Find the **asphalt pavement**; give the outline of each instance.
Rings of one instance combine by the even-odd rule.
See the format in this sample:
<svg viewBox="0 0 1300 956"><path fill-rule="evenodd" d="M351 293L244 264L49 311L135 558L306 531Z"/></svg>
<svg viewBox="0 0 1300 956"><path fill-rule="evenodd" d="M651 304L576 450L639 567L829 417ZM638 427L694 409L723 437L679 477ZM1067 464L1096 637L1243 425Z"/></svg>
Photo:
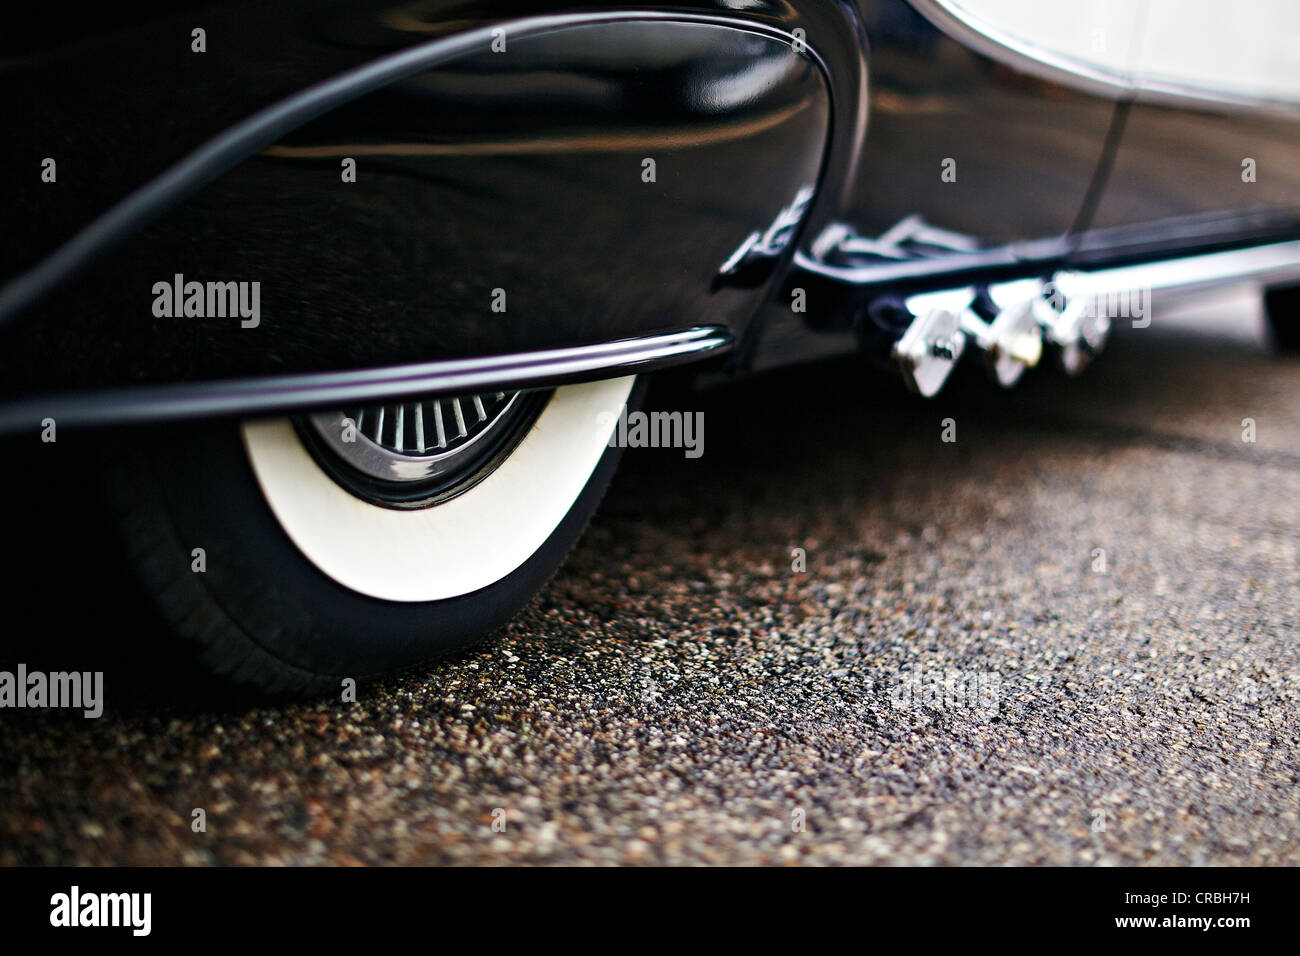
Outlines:
<svg viewBox="0 0 1300 956"><path fill-rule="evenodd" d="M1269 353L1257 302L1238 296L1203 302L1196 314L1157 313L1149 329L1122 328L1101 362L1078 381L1040 370L1014 392L1000 393L972 371L935 403L910 398L851 361L794 369L702 394L652 390L646 407L705 412L705 454L693 461L674 449L631 450L590 530L558 576L499 637L463 657L361 690L357 701L265 705L187 700L183 685L123 700L114 648L130 644L134 618L103 621L107 708L102 717L0 710L0 863L231 864L1300 864L1300 543L1300 361ZM15 607L8 644L60 661L58 631Z"/></svg>

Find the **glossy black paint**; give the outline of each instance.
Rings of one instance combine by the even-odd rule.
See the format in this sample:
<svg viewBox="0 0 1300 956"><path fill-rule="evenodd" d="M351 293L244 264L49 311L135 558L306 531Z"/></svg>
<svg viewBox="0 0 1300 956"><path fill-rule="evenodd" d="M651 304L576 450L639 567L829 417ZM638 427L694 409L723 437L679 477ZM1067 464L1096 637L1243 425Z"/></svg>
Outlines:
<svg viewBox="0 0 1300 956"><path fill-rule="evenodd" d="M732 374L853 348L836 313L844 284L807 267L780 280L788 252L742 282L718 282L717 269L751 232L764 229L803 186L817 185L798 243L804 247L831 220L848 219L870 236L911 214L976 238L986 251L881 267L853 293L856 300L1070 264L1096 265L1300 235L1299 124L1294 120L1133 105L1115 151L1106 149L1118 104L999 65L952 40L901 0L693 0L663 8L616 0L562 4L529 0L292 0L173 6L141 1L61 31L55 19L6 33L0 103L12 131L0 161L0 282L48 258L96 216L271 104L290 102L310 86L472 36L474 49L282 124L233 158L116 232L92 262L6 326L0 313L0 401L22 397L26 416L46 394L86 411L100 387L182 385L244 376L319 374L575 346L708 325L739 343L725 369ZM179 274L200 281L260 281L261 323L241 330L237 319L153 316L153 284ZM510 31L543 15L588 18L592 23L530 38ZM1260 160L1258 189L1240 182L1237 153ZM38 182L40 157L58 156L58 185ZM505 24L508 53L491 52L487 32ZM809 301L801 314L790 309L791 285L801 283ZM339 160L357 159L357 183L340 183ZM189 51L193 27L206 29L208 53ZM641 159L656 159L656 182L641 182ZM494 289L506 291L506 312L492 311ZM133 409L149 409L149 392L134 392ZM940 177L947 159L955 160L956 182Z"/></svg>
<svg viewBox="0 0 1300 956"><path fill-rule="evenodd" d="M1101 228L1150 224L1171 220L1241 215L1244 223L1257 216L1300 218L1300 115L1183 108L1139 102L1133 106L1094 225ZM1253 175L1246 176L1245 159L1254 161Z"/></svg>
<svg viewBox="0 0 1300 956"><path fill-rule="evenodd" d="M901 0L859 0L860 15L871 40L870 124L860 170L843 217L865 235L878 235L908 215L919 214L932 224L970 235L984 248L977 254L954 253L923 261L885 263L846 282L828 277L830 270L804 256L762 316L762 337L752 352L751 368L760 369L844 353L858 347L851 332L859 312L875 299L1040 274L1056 269L1125 265L1300 237L1300 113L1283 115L1155 105L1139 98L1134 103L1085 92L1002 65L956 42ZM1242 183L1241 159L1257 157L1260 172L1257 183ZM802 289L808 312L795 315L789 307L794 289ZM941 182L940 163L955 159L956 182Z"/></svg>
<svg viewBox="0 0 1300 956"><path fill-rule="evenodd" d="M898 293L961 283L947 274L964 271L993 278L1024 274L1027 259L1046 269L1062 261L1068 248L1064 238L1077 218L1103 153L1103 144L1115 110L1115 102L1013 71L966 47L934 26L903 0L861 0L857 5L870 41L869 127L857 176L840 215L865 236L878 236L905 217L919 213L931 224L975 237L991 251L977 258L960 255L907 264L883 264L867 288L852 289L819 273L796 270L761 316L762 334L752 348L751 365L762 368L815 359L857 348L850 331L858 308L876 296ZM803 289L806 313L791 309L795 289ZM944 181L945 162L953 162L954 181ZM1032 245L1012 250L1005 245L1032 239Z"/></svg>
<svg viewBox="0 0 1300 956"><path fill-rule="evenodd" d="M272 104L364 64L424 44L512 22L551 15L594 16L668 10L690 17L744 21L784 33L802 27L838 89L836 126L842 133L835 162L844 182L828 184L831 199L853 175L852 153L860 148L865 70L865 35L848 0L687 0L666 5L628 0L276 0L222 0L218 2L123 0L109 8L85 9L70 4L26 5L22 16L7 20L0 39L4 68L0 92L8 148L0 152L0 195L9 228L0 237L0 277L31 265L69 237L99 211L155 177L215 135ZM66 171L57 190L32 191L34 163L56 153ZM191 31L198 26L206 30L207 53L192 53ZM627 69L638 69L635 49L622 62Z"/></svg>
<svg viewBox="0 0 1300 956"><path fill-rule="evenodd" d="M7 393L369 367L580 345L704 324L744 327L765 289L709 288L718 267L755 225L771 218L803 186L818 182L826 152L830 107L823 70L773 30L714 22L635 18L508 37L505 53L484 47L443 67L408 77L328 113L225 175L112 251L5 332L14 356L38 357L3 370ZM255 328L229 316L157 316L153 287L179 274L189 281L259 282L260 316ZM357 161L357 182L342 183L340 162L347 156Z"/></svg>
<svg viewBox="0 0 1300 956"><path fill-rule="evenodd" d="M990 245L1064 234L1073 222L1098 161L1115 102L1011 70L966 47L937 28L901 0L865 0L860 4L871 41L870 130L865 142L861 175L852 192L845 216L867 235L876 235L906 216L920 212L934 225L975 236ZM944 181L941 174L944 159L954 160L955 181Z"/></svg>

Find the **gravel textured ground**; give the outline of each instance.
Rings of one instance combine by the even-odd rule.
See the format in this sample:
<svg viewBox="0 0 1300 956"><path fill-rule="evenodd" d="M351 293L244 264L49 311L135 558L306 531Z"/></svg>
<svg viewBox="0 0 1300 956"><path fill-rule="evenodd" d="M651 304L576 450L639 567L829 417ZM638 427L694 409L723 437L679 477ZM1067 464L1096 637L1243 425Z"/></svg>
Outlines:
<svg viewBox="0 0 1300 956"><path fill-rule="evenodd" d="M103 719L0 711L0 863L706 863L1103 864L1300 863L1300 649L1296 617L1300 602L1300 362L1268 354L1254 304L1226 299L1195 321L1159 315L1151 328L1124 332L1101 364L1077 383L1043 372L1009 395L972 378L932 405L873 383L852 363L793 371L696 397L654 392L649 400L706 411L706 454L694 462L666 449L630 453L589 533L558 577L500 638L463 658L361 691L359 702L262 707L124 703L112 693ZM955 419L956 442L941 442L942 419ZM206 811L206 832L191 831L193 809ZM130 621L115 622L115 640L130 640ZM1255 420L1256 442L1242 441L1245 418Z"/></svg>

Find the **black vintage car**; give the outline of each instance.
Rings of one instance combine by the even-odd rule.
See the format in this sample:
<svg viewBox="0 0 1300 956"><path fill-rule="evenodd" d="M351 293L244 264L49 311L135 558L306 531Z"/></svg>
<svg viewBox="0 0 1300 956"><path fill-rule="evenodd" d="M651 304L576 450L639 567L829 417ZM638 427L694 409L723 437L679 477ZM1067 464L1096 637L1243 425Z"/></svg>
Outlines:
<svg viewBox="0 0 1300 956"><path fill-rule="evenodd" d="M600 499L646 375L690 362L714 382L849 351L926 397L939 392L957 363L983 363L998 388L1048 360L1075 375L1098 353L1116 321L1147 322L1152 300L1243 280L1265 287L1279 346L1299 344L1295 282L1300 276L1300 77L1296 17L1285 5L1245 0L1246 28L1222 30L1219 3L1035 3L1028 0L687 0L670 4L540 0L229 0L34 9L0 39L5 148L0 153L0 434L11 462L93 434L98 452L76 469L108 501L130 561L179 641L219 675L266 690L319 690L428 659L487 633L514 613L555 571Z"/></svg>

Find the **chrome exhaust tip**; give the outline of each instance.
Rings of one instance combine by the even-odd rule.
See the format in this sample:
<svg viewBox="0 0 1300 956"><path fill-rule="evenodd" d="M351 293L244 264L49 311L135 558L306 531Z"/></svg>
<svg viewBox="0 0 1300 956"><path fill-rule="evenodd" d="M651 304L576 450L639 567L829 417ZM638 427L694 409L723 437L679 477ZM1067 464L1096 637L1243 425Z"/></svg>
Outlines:
<svg viewBox="0 0 1300 956"><path fill-rule="evenodd" d="M924 397L933 397L943 388L965 349L966 336L961 329L957 315L947 309L933 308L917 317L894 346L893 358L908 388Z"/></svg>
<svg viewBox="0 0 1300 956"><path fill-rule="evenodd" d="M1070 288L1075 277L1070 274L1060 274L1044 285L1043 293L1035 302L1038 317L1048 342L1053 346L1057 364L1068 376L1080 375L1102 351L1109 337L1113 323L1108 311L1100 306L1098 296L1078 292L1068 296L1061 287Z"/></svg>
<svg viewBox="0 0 1300 956"><path fill-rule="evenodd" d="M906 310L915 317L893 347L892 357L908 388L926 398L939 394L968 345L979 353L988 376L1002 388L1013 388L1028 370L1039 365L1046 350L1052 353L1056 364L1069 376L1080 375L1104 348L1113 322L1094 294L1071 274L1062 273L1047 281L1036 279L1017 280L976 289L972 287L915 295L906 300Z"/></svg>

